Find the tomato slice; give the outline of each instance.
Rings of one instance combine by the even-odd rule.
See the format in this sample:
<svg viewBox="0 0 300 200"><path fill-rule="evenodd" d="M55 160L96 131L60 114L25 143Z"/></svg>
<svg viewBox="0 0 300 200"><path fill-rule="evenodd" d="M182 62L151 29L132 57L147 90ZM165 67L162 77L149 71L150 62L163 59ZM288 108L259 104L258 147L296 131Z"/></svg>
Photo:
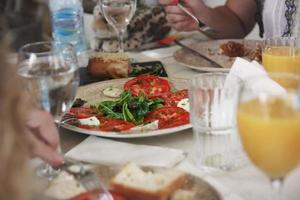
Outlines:
<svg viewBox="0 0 300 200"><path fill-rule="evenodd" d="M188 112L183 109L179 107L174 107L165 107L159 108L147 114L144 121L147 122L151 122L157 120L158 120L158 125L160 129L174 127L190 123L189 112Z"/></svg>
<svg viewBox="0 0 300 200"><path fill-rule="evenodd" d="M95 195L94 195L90 192L84 192L86 193L82 193L70 199L73 200L96 200Z"/></svg>
<svg viewBox="0 0 300 200"><path fill-rule="evenodd" d="M101 124L100 125L100 130L103 131L111 131L118 132L127 130L135 126L135 124L126 121L121 119L107 118L104 117L100 118L100 120Z"/></svg>
<svg viewBox="0 0 300 200"><path fill-rule="evenodd" d="M127 198L126 198L122 195L116 192L110 190L109 192L113 198L113 200L127 200Z"/></svg>
<svg viewBox="0 0 300 200"><path fill-rule="evenodd" d="M136 96L140 94L144 94L148 96L148 98L159 98L170 92L171 88L169 82L166 80L162 78L156 77L158 76L148 75L141 75L137 77L128 81L124 84L124 89L126 90L131 89L133 97L134 96Z"/></svg>
<svg viewBox="0 0 300 200"><path fill-rule="evenodd" d="M177 106L178 102L183 99L188 98L188 91L187 89L183 89L183 90L176 91L175 93L170 93L164 97L165 101L164 99L164 105L167 106Z"/></svg>
<svg viewBox="0 0 300 200"><path fill-rule="evenodd" d="M98 198L101 196L101 193L97 192L87 192L80 194L70 199L73 200L97 200L102 198ZM112 198L114 199L112 200L127 200L127 198L126 198L120 194L112 191L109 191L109 194L110 192Z"/></svg>
<svg viewBox="0 0 300 200"><path fill-rule="evenodd" d="M80 114L90 114L96 112L97 110L96 108L86 107L72 107L69 111L69 113L76 115L76 116Z"/></svg>
<svg viewBox="0 0 300 200"><path fill-rule="evenodd" d="M97 117L100 121L100 126L96 126L82 125L78 125L79 128L90 130L99 131L108 131L119 132L127 130L135 126L135 124L126 121L121 119L108 118L100 116L97 116Z"/></svg>

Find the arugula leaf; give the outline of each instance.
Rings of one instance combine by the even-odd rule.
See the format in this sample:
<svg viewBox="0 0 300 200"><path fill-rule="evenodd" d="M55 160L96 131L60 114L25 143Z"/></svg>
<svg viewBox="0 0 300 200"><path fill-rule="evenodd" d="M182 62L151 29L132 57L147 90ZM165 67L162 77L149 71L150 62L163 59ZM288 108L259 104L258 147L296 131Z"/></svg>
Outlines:
<svg viewBox="0 0 300 200"><path fill-rule="evenodd" d="M99 111L107 117L114 118L122 119L133 123L137 125L142 124L144 119L144 116L148 114L150 111L163 106L163 100L161 99L148 99L147 96L143 95L144 94L137 96L132 96L131 90L126 90L121 94L119 99L115 101L107 101L101 102L98 106L98 111Z"/></svg>
<svg viewBox="0 0 300 200"><path fill-rule="evenodd" d="M108 117L112 118L123 119L123 117L120 113L116 112L113 109L115 105L116 107L116 102L114 101L103 101L105 102L101 102L98 106L98 110L102 113L106 115Z"/></svg>
<svg viewBox="0 0 300 200"><path fill-rule="evenodd" d="M149 110L151 111L164 106L163 105L164 100L160 99L153 99L153 100L148 102Z"/></svg>

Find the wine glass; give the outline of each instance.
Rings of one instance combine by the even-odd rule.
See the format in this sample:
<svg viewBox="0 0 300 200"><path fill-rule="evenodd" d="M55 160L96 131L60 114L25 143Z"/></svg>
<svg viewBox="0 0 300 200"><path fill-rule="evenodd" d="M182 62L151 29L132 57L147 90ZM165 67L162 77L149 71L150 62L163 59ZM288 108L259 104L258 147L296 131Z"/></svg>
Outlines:
<svg viewBox="0 0 300 200"><path fill-rule="evenodd" d="M68 43L54 42L38 42L25 45L21 47L18 53L18 74L21 78L30 98L31 102L37 107L52 114L56 123L59 125L64 114L71 106L75 98L79 82L79 74L77 58L75 51L72 45ZM50 178L54 175L55 170L49 165L42 166L36 172L40 176Z"/></svg>
<svg viewBox="0 0 300 200"><path fill-rule="evenodd" d="M136 8L136 0L100 0L99 5L100 3L101 10L104 16L107 21L116 31L118 35L119 43L119 52L124 52L124 42L123 42L126 29L126 28L133 16L135 12Z"/></svg>
<svg viewBox="0 0 300 200"><path fill-rule="evenodd" d="M253 163L268 176L272 184L272 188L278 191L271 199L280 199L279 191L283 183L285 176L297 166L300 162L300 77L292 73L272 73L250 78L246 80L239 96L239 102L237 114L237 121L238 129L244 149Z"/></svg>

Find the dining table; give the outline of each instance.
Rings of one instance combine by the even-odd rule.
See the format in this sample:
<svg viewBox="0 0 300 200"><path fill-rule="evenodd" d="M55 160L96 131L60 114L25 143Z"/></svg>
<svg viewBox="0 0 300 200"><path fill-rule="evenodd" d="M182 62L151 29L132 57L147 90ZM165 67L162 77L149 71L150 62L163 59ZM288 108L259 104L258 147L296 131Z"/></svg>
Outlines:
<svg viewBox="0 0 300 200"><path fill-rule="evenodd" d="M229 171L225 171L217 169L209 169L205 170L199 167L195 164L196 160L195 151L195 144L192 128L170 134L152 137L135 138L127 139L113 139L126 144L148 145L179 149L187 153L187 157L174 167L189 172L202 178L214 186L223 197L224 200L265 200L272 199L273 192L269 181L266 175L259 170L248 160L241 166L236 169ZM150 61L161 61L163 64L167 73L170 78L180 78L189 79L196 74L204 72L194 70L179 63L174 59L173 54L175 51L181 48L177 45L172 45L159 48L134 52L128 52L129 57L139 62ZM300 200L300 167L292 172L286 177L282 191L280 191L283 200ZM64 154L79 144L89 136L60 127L61 147ZM185 44L189 44L203 40L203 37L192 36L181 41Z"/></svg>

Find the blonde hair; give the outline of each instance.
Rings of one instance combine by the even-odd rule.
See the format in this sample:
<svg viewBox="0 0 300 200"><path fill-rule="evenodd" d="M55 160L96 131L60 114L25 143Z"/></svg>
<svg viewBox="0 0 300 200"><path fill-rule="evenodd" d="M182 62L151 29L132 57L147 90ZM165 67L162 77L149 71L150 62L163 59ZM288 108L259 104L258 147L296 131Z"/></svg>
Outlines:
<svg viewBox="0 0 300 200"><path fill-rule="evenodd" d="M27 199L27 187L28 183L26 183L27 175L27 162L29 158L29 152L30 148L29 141L26 135L25 123L24 114L25 116L24 102L22 102L22 98L20 86L16 71L16 67L8 64L6 61L7 57L5 56L7 51L3 48L3 44L0 48L0 199L15 200Z"/></svg>

